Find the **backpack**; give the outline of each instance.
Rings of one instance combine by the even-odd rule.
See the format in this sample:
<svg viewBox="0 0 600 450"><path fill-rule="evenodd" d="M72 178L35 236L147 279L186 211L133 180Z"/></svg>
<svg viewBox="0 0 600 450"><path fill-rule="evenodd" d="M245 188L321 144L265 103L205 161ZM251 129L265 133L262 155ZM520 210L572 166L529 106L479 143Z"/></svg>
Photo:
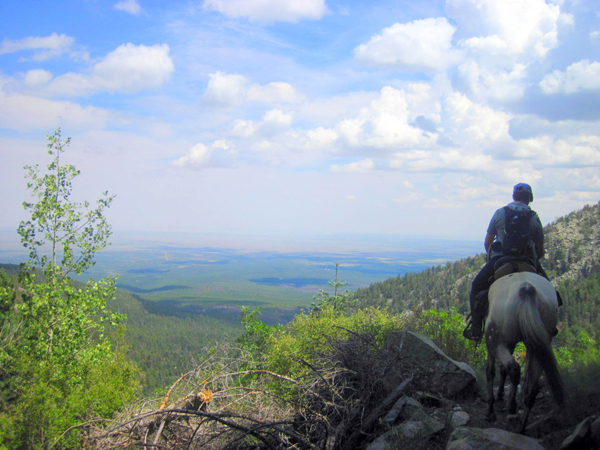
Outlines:
<svg viewBox="0 0 600 450"><path fill-rule="evenodd" d="M524 210L516 211L508 207L504 207L505 215L505 235L502 244L502 253L507 256L533 256L534 250L533 251L532 239L530 231L530 221L535 212L531 210Z"/></svg>

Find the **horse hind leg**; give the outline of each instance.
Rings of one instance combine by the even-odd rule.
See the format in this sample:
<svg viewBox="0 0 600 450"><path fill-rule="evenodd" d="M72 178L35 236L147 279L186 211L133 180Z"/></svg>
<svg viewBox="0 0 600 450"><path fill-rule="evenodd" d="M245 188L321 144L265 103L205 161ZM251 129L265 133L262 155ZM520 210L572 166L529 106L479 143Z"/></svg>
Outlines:
<svg viewBox="0 0 600 450"><path fill-rule="evenodd" d="M495 373L495 359L492 354L492 353L488 347L488 356L486 366L486 377L488 394L487 397L487 402L488 406L486 414L486 420L493 422L496 418L494 411L494 397L493 388Z"/></svg>
<svg viewBox="0 0 600 450"><path fill-rule="evenodd" d="M507 408L509 414L516 414L516 398L517 388L520 381L520 366L515 360L510 349L503 345L498 347L497 354L497 358L500 363L501 371L501 378L503 383L508 375L510 382L510 386L508 396L508 401ZM503 390L503 387L499 388Z"/></svg>
<svg viewBox="0 0 600 450"><path fill-rule="evenodd" d="M504 366L500 366L500 381L498 390L496 398L497 401L502 401L504 398L505 385L506 379L508 375L508 371Z"/></svg>
<svg viewBox="0 0 600 450"><path fill-rule="evenodd" d="M539 391L539 381L542 371L542 367L537 357L531 357L527 363L527 367L525 376L524 395L524 408L519 431L520 434L524 434L527 423L531 410L533 407Z"/></svg>
<svg viewBox="0 0 600 450"><path fill-rule="evenodd" d="M521 374L520 370L520 366L511 356L511 360L505 369L510 379L510 386L508 398L508 403L507 408L509 414L515 414L517 410L516 398L517 390L520 380Z"/></svg>

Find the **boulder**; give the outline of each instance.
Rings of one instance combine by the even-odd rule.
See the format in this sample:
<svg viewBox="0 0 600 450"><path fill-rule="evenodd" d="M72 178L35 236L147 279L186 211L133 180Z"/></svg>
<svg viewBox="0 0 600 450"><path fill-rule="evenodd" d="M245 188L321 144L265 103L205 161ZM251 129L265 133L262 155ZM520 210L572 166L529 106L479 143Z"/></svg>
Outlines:
<svg viewBox="0 0 600 450"><path fill-rule="evenodd" d="M422 405L418 401L406 396L403 396L397 401L391 409L386 415L383 420L385 424L386 423L391 425L402 415L401 419L409 417L418 409L422 409Z"/></svg>
<svg viewBox="0 0 600 450"><path fill-rule="evenodd" d="M591 435L597 445L600 446L600 416L599 416L592 422L591 429Z"/></svg>
<svg viewBox="0 0 600 450"><path fill-rule="evenodd" d="M449 418L448 423L449 428L452 430L465 425L469 422L470 418L469 414L467 412L460 410L455 410L448 413Z"/></svg>
<svg viewBox="0 0 600 450"><path fill-rule="evenodd" d="M446 450L545 450L543 446L535 439L522 435L509 432L504 430L493 428L482 429L478 428L460 427L453 431L447 443Z"/></svg>
<svg viewBox="0 0 600 450"><path fill-rule="evenodd" d="M422 441L428 437L443 430L445 425L427 415L422 407L415 407L411 417L382 435L367 447L367 450L387 450L409 448L414 448L418 442Z"/></svg>
<svg viewBox="0 0 600 450"><path fill-rule="evenodd" d="M475 391L476 377L474 370L466 363L455 361L443 353L431 339L415 332L403 332L391 338L388 344L388 349L393 349L399 362L396 380L393 373L389 373L386 381L391 389L398 384L407 371L415 373L415 380L413 384L416 389L429 392L445 398L460 398L472 396Z"/></svg>
<svg viewBox="0 0 600 450"><path fill-rule="evenodd" d="M594 416L588 417L578 424L573 433L564 440L559 450L585 450L598 447L594 443L594 439L592 435L592 427L594 420Z"/></svg>

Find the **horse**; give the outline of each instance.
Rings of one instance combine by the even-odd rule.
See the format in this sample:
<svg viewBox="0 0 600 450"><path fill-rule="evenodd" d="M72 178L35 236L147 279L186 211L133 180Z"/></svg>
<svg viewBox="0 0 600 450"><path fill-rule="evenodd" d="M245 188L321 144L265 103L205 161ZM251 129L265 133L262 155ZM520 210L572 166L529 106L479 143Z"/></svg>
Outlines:
<svg viewBox="0 0 600 450"><path fill-rule="evenodd" d="M552 335L557 323L558 302L556 292L551 282L536 273L528 272L517 272L500 278L493 283L488 293L489 306L485 328L485 339L488 352L486 375L488 393L486 418L491 421L495 421L493 387L495 372L495 359L500 362L501 383L498 392L498 400L503 399L505 378L510 377L510 386L507 406L509 414L517 414L516 395L521 375L520 366L512 355L518 342L524 342L526 349L526 365L524 391L524 410L521 420L519 433L524 434L528 418L539 390L539 378L544 371L554 398L559 407L565 407L564 386L551 345Z"/></svg>

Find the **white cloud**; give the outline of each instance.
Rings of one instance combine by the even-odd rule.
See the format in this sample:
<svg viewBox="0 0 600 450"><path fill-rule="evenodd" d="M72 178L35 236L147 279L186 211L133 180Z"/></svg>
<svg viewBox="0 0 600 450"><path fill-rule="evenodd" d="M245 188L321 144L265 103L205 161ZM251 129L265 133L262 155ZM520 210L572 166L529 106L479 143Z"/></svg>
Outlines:
<svg viewBox="0 0 600 450"><path fill-rule="evenodd" d="M581 167L590 166L594 167L600 165L600 136L582 136L566 137L562 139L553 139L547 136L540 136L535 138L520 140L516 151L514 157L533 159L542 163L546 166L556 166L560 167L577 166Z"/></svg>
<svg viewBox="0 0 600 450"><path fill-rule="evenodd" d="M600 91L600 63L587 60L582 60L567 67L566 72L555 70L550 74L546 75L539 85L543 93L548 94L555 94L561 92L569 94L585 91Z"/></svg>
<svg viewBox="0 0 600 450"><path fill-rule="evenodd" d="M226 154L224 157L223 151L231 150L231 143L223 139L212 142L214 143L209 147L201 143L199 143L191 148L186 155L183 156L172 162L172 166L186 168L194 170L199 170L206 167L222 167L228 164L227 158ZM229 158L230 159L233 154L231 151Z"/></svg>
<svg viewBox="0 0 600 450"><path fill-rule="evenodd" d="M244 138L248 138L254 135L256 131L256 128L253 121L249 121L237 119L234 123L229 132L232 137Z"/></svg>
<svg viewBox="0 0 600 450"><path fill-rule="evenodd" d="M287 83L283 82L272 82L264 86L252 85L249 89L247 95L248 100L254 100L269 103L277 103L281 102L294 103L300 102L304 98L295 89L294 87Z"/></svg>
<svg viewBox="0 0 600 450"><path fill-rule="evenodd" d="M541 89L544 94L555 94L561 92L564 88L565 80L566 78L565 73L559 70L555 70L550 74L546 75L539 84Z"/></svg>
<svg viewBox="0 0 600 450"><path fill-rule="evenodd" d="M12 40L4 39L0 45L0 54L12 53L27 50L35 50L32 60L36 61L44 61L62 55L70 50L74 43L74 38L68 36L63 34L59 35L54 33L46 37L29 37L18 40Z"/></svg>
<svg viewBox="0 0 600 450"><path fill-rule="evenodd" d="M71 129L90 129L101 128L113 118L110 112L104 109L91 106L83 107L75 103L64 101L55 101L22 95L7 95L0 91L0 128L22 131L41 130L45 131L53 129L59 126Z"/></svg>
<svg viewBox="0 0 600 450"><path fill-rule="evenodd" d="M31 86L37 86L45 84L52 79L52 74L46 70L38 69L34 69L26 72L24 79L25 84Z"/></svg>
<svg viewBox="0 0 600 450"><path fill-rule="evenodd" d="M328 148L332 147L338 138L338 134L334 130L321 127L319 127L316 129L307 131L307 135L309 143L308 145L312 148Z"/></svg>
<svg viewBox="0 0 600 450"><path fill-rule="evenodd" d="M488 99L505 102L517 101L523 97L527 83L527 67L523 64L516 64L510 71L479 63L473 59L469 59L463 63L458 67L457 74L460 81L462 83L463 91L469 94L472 98L484 101Z"/></svg>
<svg viewBox="0 0 600 450"><path fill-rule="evenodd" d="M165 44L152 46L136 45L129 43L120 46L93 66L89 74L69 73L55 78L49 85L50 93L77 96L92 94L96 92L106 92L113 93L118 92L133 93L149 89L156 89L163 85L170 77L175 68L169 54L169 46Z"/></svg>
<svg viewBox="0 0 600 450"><path fill-rule="evenodd" d="M366 63L398 69L416 71L443 70L459 61L461 57L460 52L452 48L452 39L455 29L445 18L429 18L404 24L397 23L371 38L369 42L360 45L354 51L355 55L358 60Z"/></svg>
<svg viewBox="0 0 600 450"><path fill-rule="evenodd" d="M335 172L361 172L359 173L367 172L373 169L375 165L372 159L368 158L363 160L351 163L344 165L337 165L335 164L330 166L331 170Z"/></svg>
<svg viewBox="0 0 600 450"><path fill-rule="evenodd" d="M286 114L282 111L277 109L272 109L274 110L267 111L263 117L263 123L269 126L278 127L278 128L282 127L286 127L291 125L293 118L291 114Z"/></svg>
<svg viewBox="0 0 600 450"><path fill-rule="evenodd" d="M219 106L230 107L243 102L246 97L247 86L248 82L244 76L236 74L228 74L221 72L217 72L209 75L210 77L207 88L204 94L203 98L207 103Z"/></svg>
<svg viewBox="0 0 600 450"><path fill-rule="evenodd" d="M201 167L208 162L208 161L213 150L200 143L190 149L187 155L185 155L174 161L172 164L177 167L188 167L197 168Z"/></svg>
<svg viewBox="0 0 600 450"><path fill-rule="evenodd" d="M325 0L204 0L204 10L214 10L233 18L244 17L253 22L270 23L281 21L295 23L303 19L309 19L316 20L321 18L327 11Z"/></svg>
<svg viewBox="0 0 600 450"><path fill-rule="evenodd" d="M397 203L406 203L417 200L421 197L416 193L410 193L410 194L402 196L403 197L396 197L392 199L392 202Z"/></svg>
<svg viewBox="0 0 600 450"><path fill-rule="evenodd" d="M137 0L120 0L114 5L114 9L124 11L129 13L133 15L137 15L141 12L141 8Z"/></svg>
<svg viewBox="0 0 600 450"><path fill-rule="evenodd" d="M429 147L435 143L437 135L428 133L419 128L409 125L415 120L417 115L413 111L417 111L421 108L423 103L431 102L426 90L420 89L421 85L409 85L409 91L395 89L389 86L384 87L381 91L379 97L371 102L368 108L363 108L358 118L348 119L339 122L336 128L338 134L349 146L367 146L377 148L404 148Z"/></svg>
<svg viewBox="0 0 600 450"><path fill-rule="evenodd" d="M444 104L446 131L458 142L465 146L472 146L481 149L494 143L509 144L512 140L509 133L509 122L513 115L511 115L471 101L464 95L456 92L446 97Z"/></svg>
<svg viewBox="0 0 600 450"><path fill-rule="evenodd" d="M489 55L518 55L528 53L538 56L542 56L557 45L557 24L560 14L560 6L548 4L543 0L447 0L445 6L448 16L456 21L462 37L460 44L465 48L485 53Z"/></svg>

